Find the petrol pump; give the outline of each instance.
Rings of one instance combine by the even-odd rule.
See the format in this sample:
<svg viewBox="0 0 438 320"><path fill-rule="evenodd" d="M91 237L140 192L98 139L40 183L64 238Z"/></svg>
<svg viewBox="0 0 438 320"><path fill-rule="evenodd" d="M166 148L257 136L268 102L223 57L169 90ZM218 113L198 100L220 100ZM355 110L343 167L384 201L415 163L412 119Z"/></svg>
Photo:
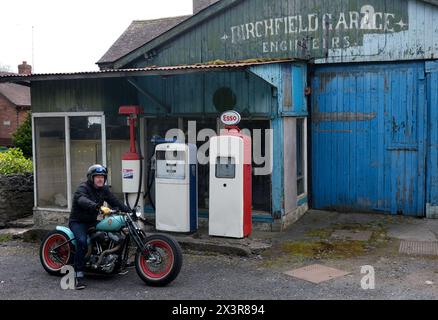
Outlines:
<svg viewBox="0 0 438 320"><path fill-rule="evenodd" d="M237 126L241 119L240 114L234 111L229 111L221 114L221 120L225 125L225 131L219 136L210 138L210 173L209 216L209 235L214 236L237 238L243 238L250 235L252 231L252 190L252 151L251 138L243 134Z"/></svg>
<svg viewBox="0 0 438 320"><path fill-rule="evenodd" d="M173 143L163 143L156 146L155 151L155 185L156 229L160 231L181 232L185 233L196 232L198 225L197 164L197 149L195 145L175 142Z"/></svg>
<svg viewBox="0 0 438 320"><path fill-rule="evenodd" d="M122 162L122 187L125 198L126 205L130 208L134 209L139 207L140 212L144 212L144 196L143 173L143 166L142 164L143 158L141 154L141 148L139 143L139 139L136 139L135 131L136 123L140 114L143 114L143 109L139 106L121 106L119 109L119 114L128 116L130 131L130 150L123 155ZM138 150L136 148L136 141Z"/></svg>

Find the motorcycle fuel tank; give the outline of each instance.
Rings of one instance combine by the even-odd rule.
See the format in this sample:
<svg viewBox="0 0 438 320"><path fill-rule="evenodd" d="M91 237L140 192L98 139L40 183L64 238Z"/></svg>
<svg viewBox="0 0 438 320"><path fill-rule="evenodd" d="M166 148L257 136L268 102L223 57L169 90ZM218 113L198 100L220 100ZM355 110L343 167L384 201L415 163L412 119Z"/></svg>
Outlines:
<svg viewBox="0 0 438 320"><path fill-rule="evenodd" d="M126 225L126 223L124 217L120 215L116 215L118 216L113 216L107 217L105 218L96 225L96 230L103 231L111 232L112 231L118 231Z"/></svg>

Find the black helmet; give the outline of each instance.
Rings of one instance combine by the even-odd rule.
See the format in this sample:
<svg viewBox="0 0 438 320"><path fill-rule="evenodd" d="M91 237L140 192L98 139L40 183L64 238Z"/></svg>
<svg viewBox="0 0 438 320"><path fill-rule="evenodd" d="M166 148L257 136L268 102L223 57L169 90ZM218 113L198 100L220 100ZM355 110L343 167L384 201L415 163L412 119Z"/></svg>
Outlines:
<svg viewBox="0 0 438 320"><path fill-rule="evenodd" d="M93 183L93 177L97 175L101 175L104 176L106 183L107 175L107 170L104 166L97 164L90 167L89 168L87 172L87 180L89 183Z"/></svg>

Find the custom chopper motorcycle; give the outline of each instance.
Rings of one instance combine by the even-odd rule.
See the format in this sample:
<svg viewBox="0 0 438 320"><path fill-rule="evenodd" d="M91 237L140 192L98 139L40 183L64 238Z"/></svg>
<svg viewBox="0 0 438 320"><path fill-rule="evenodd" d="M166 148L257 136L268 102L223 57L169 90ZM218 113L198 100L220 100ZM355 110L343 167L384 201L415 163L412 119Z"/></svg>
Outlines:
<svg viewBox="0 0 438 320"><path fill-rule="evenodd" d="M127 213L111 210L109 215L107 216L88 232L88 252L86 256L86 271L103 274L115 274L123 272L129 264L130 251L134 245L136 249L134 264L138 275L148 286L165 286L174 280L180 272L182 264L182 252L178 243L169 236L158 234L147 235L139 226L138 219L141 219L140 215L135 213ZM58 226L45 237L40 246L40 260L45 270L52 275L61 275L62 266L73 264L76 242L72 231L68 227Z"/></svg>

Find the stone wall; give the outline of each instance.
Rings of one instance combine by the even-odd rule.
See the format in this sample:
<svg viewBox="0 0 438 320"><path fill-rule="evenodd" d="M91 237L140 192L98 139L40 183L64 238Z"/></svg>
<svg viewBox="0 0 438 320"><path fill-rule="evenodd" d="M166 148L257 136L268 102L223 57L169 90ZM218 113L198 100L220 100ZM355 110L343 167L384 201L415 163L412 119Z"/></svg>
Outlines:
<svg viewBox="0 0 438 320"><path fill-rule="evenodd" d="M5 226L7 222L15 220L32 215L32 211L34 203L33 182L33 174L27 174L0 175L0 228Z"/></svg>

